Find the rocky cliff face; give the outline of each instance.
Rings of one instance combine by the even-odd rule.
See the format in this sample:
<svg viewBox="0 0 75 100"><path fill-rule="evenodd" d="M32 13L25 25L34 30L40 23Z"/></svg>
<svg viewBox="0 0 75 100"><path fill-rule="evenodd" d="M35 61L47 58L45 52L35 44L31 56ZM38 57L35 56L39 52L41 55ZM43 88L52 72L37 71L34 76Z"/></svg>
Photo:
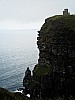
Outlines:
<svg viewBox="0 0 75 100"><path fill-rule="evenodd" d="M72 61L72 58L74 61L75 51L75 16L71 16L72 15L68 16L56 16L49 18L45 20L45 24L44 24L39 32L38 36L37 40L38 38L37 45L38 43L39 52L39 56L38 65L43 66L41 65L45 66L49 66L52 70L58 70L62 71L60 70L66 71L65 68L66 65L71 68L71 66L74 70L74 66L73 68L74 65ZM68 64L65 64L66 63Z"/></svg>
<svg viewBox="0 0 75 100"><path fill-rule="evenodd" d="M39 33L37 39L38 40L37 43L39 51L39 56L38 63L34 68L33 72L33 76L29 76L25 78L24 77L24 82L26 82L24 86L25 86L28 91L29 94L30 92L31 98L37 97L38 98L52 98L52 99L57 97L61 97L68 98L70 95L75 96L75 17L74 15L70 15L66 16L58 15L60 16L54 16L49 18L45 20L45 22L41 28L41 30L37 32ZM29 84L29 88L27 85L27 84Z"/></svg>

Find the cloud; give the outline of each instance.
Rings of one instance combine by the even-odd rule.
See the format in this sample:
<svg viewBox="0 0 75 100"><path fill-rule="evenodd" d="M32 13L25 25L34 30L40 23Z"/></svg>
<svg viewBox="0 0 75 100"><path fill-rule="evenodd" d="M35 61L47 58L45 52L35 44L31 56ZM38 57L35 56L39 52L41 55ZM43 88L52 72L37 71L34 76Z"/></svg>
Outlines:
<svg viewBox="0 0 75 100"><path fill-rule="evenodd" d="M21 23L14 20L5 20L1 22L0 25L0 29L7 29L14 30L18 30L31 29L40 29L41 25L41 23L44 24L42 22L38 22L34 23L35 22L31 23L26 23L26 24L21 22Z"/></svg>
<svg viewBox="0 0 75 100"><path fill-rule="evenodd" d="M62 14L63 9L65 8L69 8L72 13L73 11L73 2L70 0L62 0L64 1L58 0L0 0L0 28L4 28L2 27L7 28L7 27L10 28L15 27L15 28L19 27L23 27L23 29L26 25L26 27L29 26L33 26L34 24L34 27L38 26L39 27L45 18L52 16L56 14ZM33 25L31 25L32 23Z"/></svg>
<svg viewBox="0 0 75 100"><path fill-rule="evenodd" d="M15 19L20 21L29 22L27 21L31 22L42 19L44 17L52 13L49 12L52 12L52 9L55 4L55 3L51 1L53 0L35 0L37 1L33 0L2 0L0 3L0 18L1 20L8 19Z"/></svg>

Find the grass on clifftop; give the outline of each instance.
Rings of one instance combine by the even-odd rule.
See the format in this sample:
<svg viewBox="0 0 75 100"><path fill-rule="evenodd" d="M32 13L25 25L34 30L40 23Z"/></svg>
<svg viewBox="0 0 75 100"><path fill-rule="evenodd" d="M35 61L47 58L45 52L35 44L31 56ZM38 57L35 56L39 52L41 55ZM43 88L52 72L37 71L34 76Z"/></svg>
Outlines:
<svg viewBox="0 0 75 100"><path fill-rule="evenodd" d="M53 28L54 26L55 28L55 24L58 24L56 25L60 27L60 23L64 26L65 26L73 30L75 30L75 15L70 15L66 16L62 15L55 15L55 16L47 18L45 21L45 22L41 28L41 30L40 31L44 33L50 32L48 31Z"/></svg>

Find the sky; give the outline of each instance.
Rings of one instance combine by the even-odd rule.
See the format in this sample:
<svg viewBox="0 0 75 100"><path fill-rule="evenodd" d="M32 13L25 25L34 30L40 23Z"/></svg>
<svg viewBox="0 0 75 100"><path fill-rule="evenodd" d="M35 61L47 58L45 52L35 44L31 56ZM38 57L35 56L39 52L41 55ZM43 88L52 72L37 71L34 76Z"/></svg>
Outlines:
<svg viewBox="0 0 75 100"><path fill-rule="evenodd" d="M74 14L75 12L75 0L0 0L0 29L18 30L31 29L40 29L42 25L45 21L46 18L56 15L62 14L63 10L66 8L68 8L71 14Z"/></svg>

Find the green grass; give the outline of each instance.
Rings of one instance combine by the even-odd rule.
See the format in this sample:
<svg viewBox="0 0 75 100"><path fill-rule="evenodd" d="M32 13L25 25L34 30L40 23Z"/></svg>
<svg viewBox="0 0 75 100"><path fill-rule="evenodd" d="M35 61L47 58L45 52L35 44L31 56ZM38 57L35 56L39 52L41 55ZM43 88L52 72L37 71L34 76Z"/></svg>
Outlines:
<svg viewBox="0 0 75 100"><path fill-rule="evenodd" d="M60 24L58 23L63 23L63 26L69 27L70 29L75 30L75 15L70 15L66 16L60 15L56 15L51 17L50 17L46 19L44 24L42 26L40 31L43 33L46 33L50 31L48 30L55 28L54 23L56 23L60 28Z"/></svg>
<svg viewBox="0 0 75 100"><path fill-rule="evenodd" d="M37 76L43 76L49 74L51 71L52 73L52 68L47 66L44 66L36 65L35 72Z"/></svg>

